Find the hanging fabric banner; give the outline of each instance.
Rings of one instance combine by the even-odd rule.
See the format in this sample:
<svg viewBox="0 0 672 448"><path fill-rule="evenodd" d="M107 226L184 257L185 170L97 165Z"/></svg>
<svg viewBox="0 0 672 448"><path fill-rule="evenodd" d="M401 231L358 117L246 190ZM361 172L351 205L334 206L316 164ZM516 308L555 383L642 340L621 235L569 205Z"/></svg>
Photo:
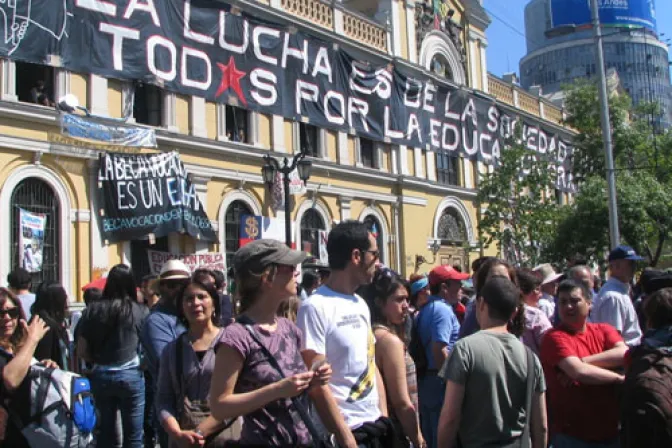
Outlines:
<svg viewBox="0 0 672 448"><path fill-rule="evenodd" d="M111 242L126 240L142 239L152 234L157 238L165 236L172 232L185 233L197 239L212 241L216 239L215 233L185 168L176 152L148 155L132 155L113 153L101 153L98 181L102 196L101 223L101 231L105 239Z"/></svg>
<svg viewBox="0 0 672 448"><path fill-rule="evenodd" d="M392 63L379 65L355 58L342 46L321 39L310 33L232 12L229 4L213 0L168 0L144 2L124 0L27 0L0 3L0 8L11 9L4 14L6 39L0 41L0 56L42 64L47 62L77 73L93 73L106 77L152 83L179 94L199 96L211 101L233 105L383 142L464 156L471 159L496 164L519 123L523 131L519 142L548 162L557 175L556 187L564 191L573 191L570 134L557 127L498 105L492 97L450 84L447 80Z"/></svg>
<svg viewBox="0 0 672 448"><path fill-rule="evenodd" d="M23 209L19 209L19 233L18 237L19 253L19 265L31 273L36 273L42 271L44 254L44 239L47 215L31 213Z"/></svg>
<svg viewBox="0 0 672 448"><path fill-rule="evenodd" d="M75 138L85 140L91 140L119 146L157 148L155 129L131 125L121 122L115 122L109 119L105 120L98 117L85 117L65 113L60 115L61 129L62 134Z"/></svg>

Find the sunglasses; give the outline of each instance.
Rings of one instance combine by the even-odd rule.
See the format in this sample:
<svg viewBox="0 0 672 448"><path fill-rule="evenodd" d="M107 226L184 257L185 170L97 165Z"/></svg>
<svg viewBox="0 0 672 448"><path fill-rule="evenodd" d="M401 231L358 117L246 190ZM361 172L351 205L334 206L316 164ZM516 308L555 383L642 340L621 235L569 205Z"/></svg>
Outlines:
<svg viewBox="0 0 672 448"><path fill-rule="evenodd" d="M10 317L12 319L16 319L20 317L20 311L18 307L12 307L14 308L4 309L0 309L0 316L4 316L6 315Z"/></svg>
<svg viewBox="0 0 672 448"><path fill-rule="evenodd" d="M380 255L380 251L378 250L363 250L364 253L369 253L374 257L374 261L375 260L379 259Z"/></svg>
<svg viewBox="0 0 672 448"><path fill-rule="evenodd" d="M167 289L176 289L183 286L187 283L187 280L183 281L164 281L160 283L160 287L163 287Z"/></svg>

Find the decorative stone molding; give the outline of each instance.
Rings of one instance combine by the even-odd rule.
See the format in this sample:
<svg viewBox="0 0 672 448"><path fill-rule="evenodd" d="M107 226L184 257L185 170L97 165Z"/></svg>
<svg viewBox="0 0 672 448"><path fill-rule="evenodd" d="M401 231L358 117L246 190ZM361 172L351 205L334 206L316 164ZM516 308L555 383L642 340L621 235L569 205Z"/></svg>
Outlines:
<svg viewBox="0 0 672 448"><path fill-rule="evenodd" d="M468 243L473 246L477 243L474 234L474 227L471 218L467 209L463 202L459 199L450 195L449 197L444 198L438 206L435 214L433 228L433 238L438 239L439 222L443 213L447 208L454 208L461 218L464 224Z"/></svg>
<svg viewBox="0 0 672 448"><path fill-rule="evenodd" d="M432 68L432 60L436 55L440 55L447 61L452 77L452 81L463 86L467 84L466 67L462 50L458 50L454 43L443 32L434 30L425 35L420 45L420 49L419 64L431 72Z"/></svg>

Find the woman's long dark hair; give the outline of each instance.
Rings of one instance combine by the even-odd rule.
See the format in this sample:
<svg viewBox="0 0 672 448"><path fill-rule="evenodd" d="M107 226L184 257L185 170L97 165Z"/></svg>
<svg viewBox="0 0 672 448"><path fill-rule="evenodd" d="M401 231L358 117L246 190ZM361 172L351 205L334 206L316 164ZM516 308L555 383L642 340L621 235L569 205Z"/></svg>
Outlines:
<svg viewBox="0 0 672 448"><path fill-rule="evenodd" d="M371 284L366 286L361 292L370 308L372 325L382 325L391 329L405 344L407 343L403 326L399 328L389 322L383 311L383 308L389 298L401 287L405 288L410 296L410 290L408 282L393 271L388 268L377 271Z"/></svg>
<svg viewBox="0 0 672 448"><path fill-rule="evenodd" d="M101 322L108 326L126 326L132 324L133 305L136 301L137 293L137 286L135 282L133 274L129 266L122 264L118 264L111 269L108 275L101 299L95 302L91 307L91 317L97 322Z"/></svg>
<svg viewBox="0 0 672 448"><path fill-rule="evenodd" d="M35 315L45 315L59 324L63 325L66 319L67 303L67 293L61 284L53 281L44 281L37 289L34 303L31 308L31 313Z"/></svg>

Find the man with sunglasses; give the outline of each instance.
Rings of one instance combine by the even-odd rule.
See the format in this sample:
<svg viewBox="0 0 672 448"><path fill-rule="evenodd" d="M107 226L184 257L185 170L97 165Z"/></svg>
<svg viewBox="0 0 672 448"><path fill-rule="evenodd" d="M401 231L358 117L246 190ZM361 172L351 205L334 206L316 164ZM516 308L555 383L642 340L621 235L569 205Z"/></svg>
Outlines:
<svg viewBox="0 0 672 448"><path fill-rule="evenodd" d="M422 432L429 448L437 448L438 439L438 425L445 392L445 381L438 376L438 372L443 366L459 335L460 325L450 303L459 301L462 280L469 279L469 274L459 272L449 265L443 265L435 268L430 272L428 278L430 290L430 296L427 303L422 307L416 319L417 331L427 359L427 369L418 378L418 386L421 426Z"/></svg>
<svg viewBox="0 0 672 448"><path fill-rule="evenodd" d="M141 341L144 352L147 371L149 379L146 386L156 390L156 381L158 377L159 361L164 348L186 330L178 318L176 303L178 294L190 278L190 272L184 263L178 260L169 260L162 267L158 280L159 286L160 300L154 307L144 323L141 334ZM155 422L155 429L159 437L161 448L168 447L168 437L159 424Z"/></svg>
<svg viewBox="0 0 672 448"><path fill-rule="evenodd" d="M329 385L311 387L309 393L316 406L319 416L329 432L334 434L339 446L350 448L377 446L391 446L388 439L387 420L380 417L386 413L384 389L381 377L375 363L375 340L371 327L370 311L366 303L356 292L359 287L371 283L378 265L379 252L376 240L363 222L345 221L334 227L330 233L327 245L331 274L324 284L302 303L298 313L297 324L303 333L302 355L307 366L315 370L326 360L332 366L332 376Z"/></svg>

